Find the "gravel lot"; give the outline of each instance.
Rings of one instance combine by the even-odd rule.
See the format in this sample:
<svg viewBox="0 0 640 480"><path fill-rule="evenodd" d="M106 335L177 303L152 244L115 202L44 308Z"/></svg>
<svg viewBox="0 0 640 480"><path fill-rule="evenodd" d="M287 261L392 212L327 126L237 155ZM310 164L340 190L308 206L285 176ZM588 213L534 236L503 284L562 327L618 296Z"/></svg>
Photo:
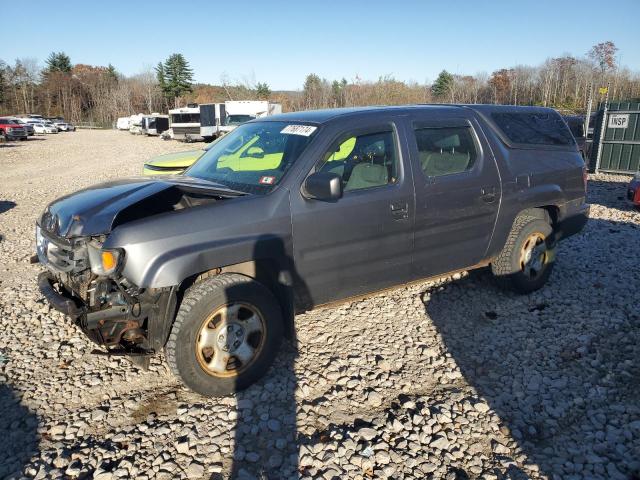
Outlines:
<svg viewBox="0 0 640 480"><path fill-rule="evenodd" d="M296 317L297 346L288 344L268 376L261 383L232 398L208 400L182 389L158 357L147 372L139 371L125 360L91 355L92 346L64 316L48 308L37 291L35 280L39 267L27 263L34 250L34 220L47 203L59 196L108 178L140 173L144 159L159 153L195 147L112 131L78 131L0 147L0 477L75 478L325 478L475 478L640 479L640 214L626 206L623 199L626 176L593 176L588 187L593 216L585 231L561 244L554 272L546 289L521 297L498 290L484 270L403 288L331 308L321 309Z"/></svg>

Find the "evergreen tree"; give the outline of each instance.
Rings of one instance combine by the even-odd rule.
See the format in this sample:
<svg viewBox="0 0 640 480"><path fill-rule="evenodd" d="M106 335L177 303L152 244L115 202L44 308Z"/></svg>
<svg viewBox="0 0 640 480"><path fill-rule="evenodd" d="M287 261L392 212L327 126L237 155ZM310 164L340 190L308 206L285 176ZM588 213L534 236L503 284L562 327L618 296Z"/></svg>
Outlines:
<svg viewBox="0 0 640 480"><path fill-rule="evenodd" d="M46 61L46 67L45 72L48 73L59 72L66 73L70 73L72 68L70 57L63 52L55 53L57 52L52 52L49 56Z"/></svg>
<svg viewBox="0 0 640 480"><path fill-rule="evenodd" d="M334 80L331 87L333 99L335 106L343 107L345 103L345 89L347 85L347 80L343 77L341 81Z"/></svg>
<svg viewBox="0 0 640 480"><path fill-rule="evenodd" d="M114 66L110 63L107 68L107 70L106 74L108 78L115 82L119 81L118 80L118 73Z"/></svg>
<svg viewBox="0 0 640 480"><path fill-rule="evenodd" d="M268 99L271 94L271 91L267 83L257 83L256 88L256 93L258 98L263 99Z"/></svg>
<svg viewBox="0 0 640 480"><path fill-rule="evenodd" d="M169 100L173 100L174 105L177 106L177 99L187 93L192 92L193 73L188 63L182 54L172 54L163 64L159 64L156 68L156 72L158 76L159 83L165 97Z"/></svg>
<svg viewBox="0 0 640 480"><path fill-rule="evenodd" d="M434 96L440 98L446 96L450 92L453 85L454 79L450 73L445 70L443 70L435 81L431 87L432 92Z"/></svg>

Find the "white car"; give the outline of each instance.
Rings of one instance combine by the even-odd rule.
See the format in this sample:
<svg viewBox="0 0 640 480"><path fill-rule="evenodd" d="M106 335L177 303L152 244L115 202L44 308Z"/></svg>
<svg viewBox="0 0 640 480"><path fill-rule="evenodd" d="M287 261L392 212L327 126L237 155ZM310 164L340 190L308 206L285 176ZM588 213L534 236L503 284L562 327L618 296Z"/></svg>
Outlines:
<svg viewBox="0 0 640 480"><path fill-rule="evenodd" d="M46 133L53 133L57 134L59 131L59 129L50 121L43 121L42 123L47 129Z"/></svg>
<svg viewBox="0 0 640 480"><path fill-rule="evenodd" d="M43 123L29 122L29 123L33 128L35 132L35 134L44 134L48 133L47 130L48 126L47 128Z"/></svg>
<svg viewBox="0 0 640 480"><path fill-rule="evenodd" d="M63 121L55 120L56 121L52 121L53 125L58 128L58 130L67 132L68 131L72 131L73 127L69 124Z"/></svg>
<svg viewBox="0 0 640 480"><path fill-rule="evenodd" d="M42 122L29 122L29 124L33 126L34 129L36 134L51 134L58 133L58 131L56 127L48 125Z"/></svg>

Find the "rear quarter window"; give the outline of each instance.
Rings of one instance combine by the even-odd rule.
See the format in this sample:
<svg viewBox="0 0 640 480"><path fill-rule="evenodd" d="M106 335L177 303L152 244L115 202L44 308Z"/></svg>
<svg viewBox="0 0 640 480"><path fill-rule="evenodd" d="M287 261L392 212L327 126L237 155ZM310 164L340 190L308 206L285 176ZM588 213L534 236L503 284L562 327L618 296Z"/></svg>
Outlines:
<svg viewBox="0 0 640 480"><path fill-rule="evenodd" d="M492 119L510 142L522 145L569 146L575 143L572 134L563 119L558 115L552 113L540 112L495 112L491 114Z"/></svg>

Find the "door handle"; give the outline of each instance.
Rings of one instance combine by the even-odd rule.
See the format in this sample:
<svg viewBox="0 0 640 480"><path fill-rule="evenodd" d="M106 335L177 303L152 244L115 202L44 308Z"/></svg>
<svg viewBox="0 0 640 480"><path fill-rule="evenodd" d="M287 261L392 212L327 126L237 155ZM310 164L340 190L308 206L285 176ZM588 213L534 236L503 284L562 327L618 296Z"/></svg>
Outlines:
<svg viewBox="0 0 640 480"><path fill-rule="evenodd" d="M496 188L494 187L485 187L481 188L481 199L486 203L493 203L496 199Z"/></svg>
<svg viewBox="0 0 640 480"><path fill-rule="evenodd" d="M390 209L394 218L399 220L408 218L408 203L400 201L398 202L392 202L390 205Z"/></svg>

